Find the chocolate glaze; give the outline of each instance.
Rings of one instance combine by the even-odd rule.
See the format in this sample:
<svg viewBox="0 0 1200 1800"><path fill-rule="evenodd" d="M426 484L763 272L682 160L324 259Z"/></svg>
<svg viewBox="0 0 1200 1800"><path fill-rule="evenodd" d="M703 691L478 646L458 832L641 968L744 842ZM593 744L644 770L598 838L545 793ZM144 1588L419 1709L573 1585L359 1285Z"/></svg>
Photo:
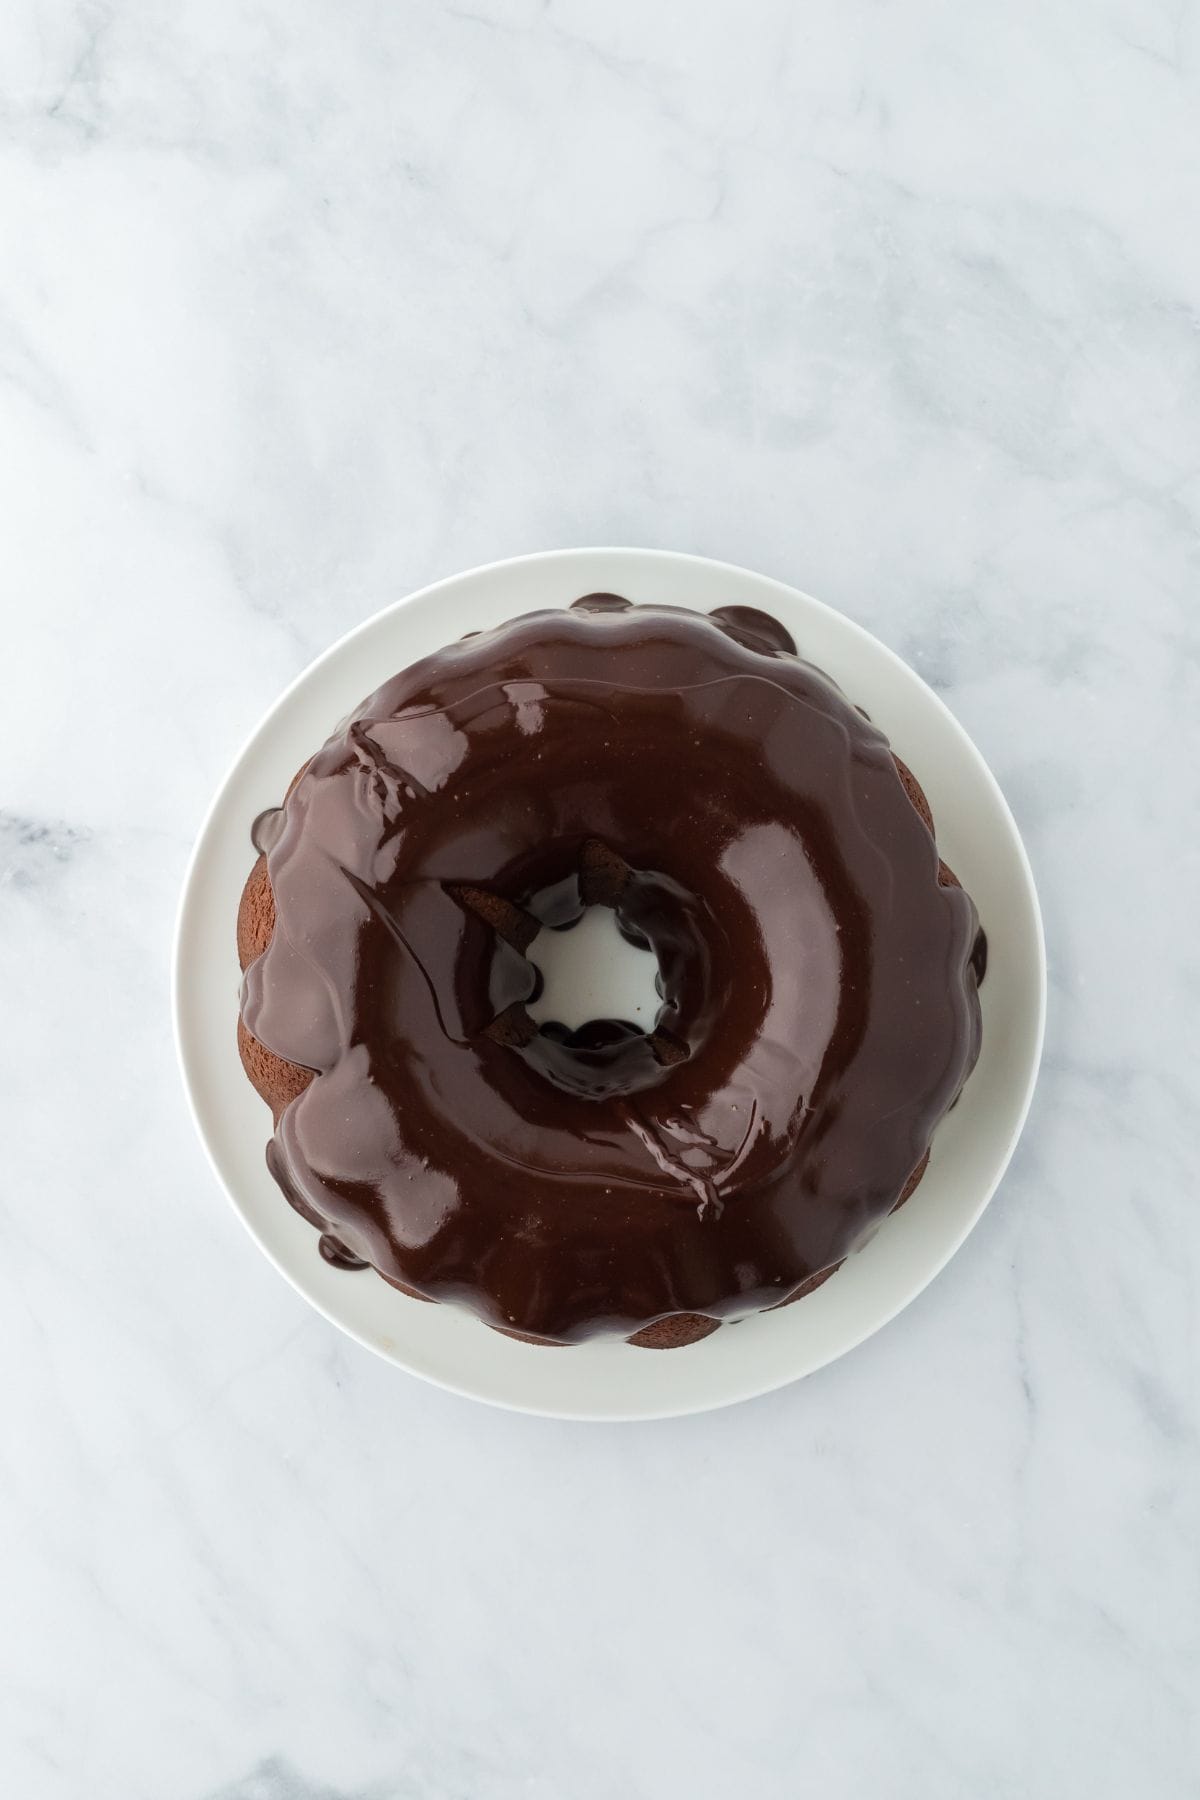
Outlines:
<svg viewBox="0 0 1200 1800"><path fill-rule="evenodd" d="M263 854L267 854L274 846L283 829L285 810L281 807L267 808L257 816L252 824L250 836L254 848Z"/></svg>
<svg viewBox="0 0 1200 1800"><path fill-rule="evenodd" d="M779 1302L865 1240L895 1203L978 1055L980 934L974 906L960 887L941 885L934 839L905 792L885 739L766 615L731 607L709 616L602 595L471 636L386 682L310 762L278 815L258 822L276 907L272 942L246 972L242 1019L261 1044L320 1076L283 1113L267 1159L286 1196L343 1258L366 1262L425 1297L468 1304L490 1323L556 1343L630 1330L677 1311L729 1318ZM523 953L536 927L567 927L592 903L614 905L622 931L658 955L664 1006L649 1036L617 1021L539 1031L525 1011L538 977Z"/></svg>
<svg viewBox="0 0 1200 1800"><path fill-rule="evenodd" d="M347 1270L360 1270L369 1266L365 1259L358 1257L330 1233L322 1233L319 1239L319 1253L324 1260L335 1267Z"/></svg>

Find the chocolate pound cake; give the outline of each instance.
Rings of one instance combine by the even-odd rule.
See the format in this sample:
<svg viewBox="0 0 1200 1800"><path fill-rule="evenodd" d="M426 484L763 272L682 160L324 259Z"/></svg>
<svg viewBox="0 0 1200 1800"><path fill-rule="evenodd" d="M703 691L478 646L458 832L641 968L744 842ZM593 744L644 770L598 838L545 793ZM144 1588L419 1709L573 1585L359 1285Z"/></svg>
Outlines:
<svg viewBox="0 0 1200 1800"><path fill-rule="evenodd" d="M984 942L973 903L938 857L926 796L877 730L770 617L738 607L707 614L593 594L564 611L534 613L446 648L385 683L299 772L280 809L262 816L236 926L244 980L238 1034L243 1066L276 1121L267 1159L284 1196L318 1231L321 1254L347 1270L371 1266L407 1295L467 1307L495 1329L551 1346L611 1334L654 1349L683 1346L748 1313L791 1303L821 1285L920 1181L936 1129L978 1056ZM528 1015L541 978L526 954L539 930L569 928L592 904L614 908L621 932L657 955L662 1008L650 1032L602 1019L571 1032Z"/></svg>

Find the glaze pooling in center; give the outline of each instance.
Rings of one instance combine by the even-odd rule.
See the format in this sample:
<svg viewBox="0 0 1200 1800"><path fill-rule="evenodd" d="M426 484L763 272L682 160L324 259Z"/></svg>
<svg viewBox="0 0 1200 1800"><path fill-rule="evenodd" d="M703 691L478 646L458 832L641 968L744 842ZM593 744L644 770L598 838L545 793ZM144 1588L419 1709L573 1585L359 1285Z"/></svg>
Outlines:
<svg viewBox="0 0 1200 1800"><path fill-rule="evenodd" d="M486 1321L556 1343L633 1330L676 1311L730 1318L776 1302L843 1257L891 1209L974 1062L979 1043L975 910L961 887L941 885L933 837L907 797L885 738L765 615L731 607L709 615L591 595L569 611L535 613L442 650L385 684L309 763L264 838L276 915L271 944L246 972L242 1020L263 1046L319 1075L282 1115L272 1147L272 1169L288 1196L346 1251L419 1294L472 1306ZM523 953L534 932L597 903L613 905L622 929L658 956L664 1004L653 1032L539 1032L524 1010L538 977Z"/></svg>

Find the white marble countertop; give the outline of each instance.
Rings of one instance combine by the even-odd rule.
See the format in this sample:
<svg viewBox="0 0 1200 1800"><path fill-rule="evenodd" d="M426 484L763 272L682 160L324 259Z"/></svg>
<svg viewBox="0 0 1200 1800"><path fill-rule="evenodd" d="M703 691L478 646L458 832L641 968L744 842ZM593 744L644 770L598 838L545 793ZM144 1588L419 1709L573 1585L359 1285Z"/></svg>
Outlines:
<svg viewBox="0 0 1200 1800"><path fill-rule="evenodd" d="M0 981L7 1023L1 1074L0 1792L22 1800L738 1800L1196 1795L1200 1502L1196 1343L1200 422L1200 16L1185 0L699 5L628 0L469 0L464 6L282 0L13 0L0 19L0 497L5 653L0 669ZM1029 1130L998 1199L945 1275L881 1336L799 1387L721 1415L635 1428L568 1426L493 1413L408 1379L337 1335L258 1257L215 1185L187 1120L170 1041L166 972L174 906L192 835L232 752L283 684L334 637L396 595L456 569L531 548L592 542L668 545L747 564L809 589L877 631L943 693L996 769L1028 840L1044 902L1053 982L1047 1059Z"/></svg>

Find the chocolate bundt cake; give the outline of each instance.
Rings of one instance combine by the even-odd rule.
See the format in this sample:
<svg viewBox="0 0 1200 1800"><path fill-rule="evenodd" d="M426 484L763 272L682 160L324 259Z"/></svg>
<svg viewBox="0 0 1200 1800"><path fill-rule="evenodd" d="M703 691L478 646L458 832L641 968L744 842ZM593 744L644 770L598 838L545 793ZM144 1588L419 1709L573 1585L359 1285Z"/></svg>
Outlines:
<svg viewBox="0 0 1200 1800"><path fill-rule="evenodd" d="M931 1138L978 1056L984 943L974 905L938 856L926 797L880 733L770 617L734 606L708 614L592 594L568 610L533 613L450 646L384 683L300 770L281 807L255 821L256 860L237 917L244 978L238 1040L246 1073L275 1115L267 1162L288 1201L320 1232L320 1253L344 1268L372 1267L407 1295L466 1306L495 1329L551 1345L613 1333L650 1348L689 1344L725 1322L811 1293L912 1192L927 1163ZM614 908L621 932L657 955L662 1006L650 1032L607 1019L573 1032L529 1017L541 976L525 955L539 930L569 928L591 904Z"/></svg>

